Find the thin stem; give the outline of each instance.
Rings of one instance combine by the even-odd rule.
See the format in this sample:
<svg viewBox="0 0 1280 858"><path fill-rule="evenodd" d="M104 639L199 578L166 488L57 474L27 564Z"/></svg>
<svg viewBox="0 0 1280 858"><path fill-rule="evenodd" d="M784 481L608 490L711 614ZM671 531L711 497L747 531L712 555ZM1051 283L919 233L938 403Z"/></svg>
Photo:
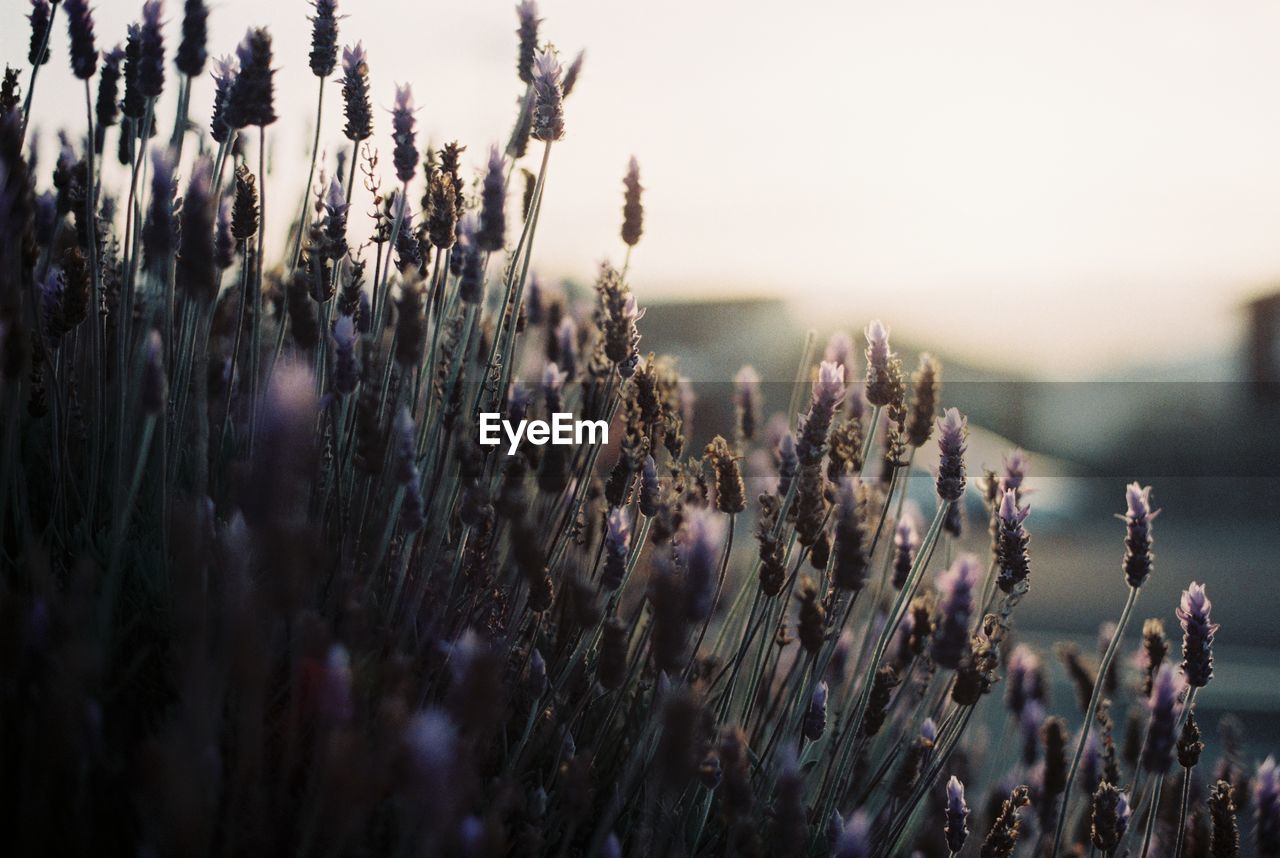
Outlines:
<svg viewBox="0 0 1280 858"><path fill-rule="evenodd" d="M25 136L29 121L37 77L40 68L44 63L50 40L59 4L53 3L51 9L50 17L42 36L40 49L36 56L36 61L33 65L26 96L24 101L20 140L25 141Z"/></svg>
<svg viewBox="0 0 1280 858"><path fill-rule="evenodd" d="M1050 854L1058 855L1070 804L1071 793L1102 695L1106 678L1119 647L1140 591L1141 587L1131 587L1115 631L1100 663L1089 703L1085 715L1070 769L1062 795L1052 848Z"/></svg>

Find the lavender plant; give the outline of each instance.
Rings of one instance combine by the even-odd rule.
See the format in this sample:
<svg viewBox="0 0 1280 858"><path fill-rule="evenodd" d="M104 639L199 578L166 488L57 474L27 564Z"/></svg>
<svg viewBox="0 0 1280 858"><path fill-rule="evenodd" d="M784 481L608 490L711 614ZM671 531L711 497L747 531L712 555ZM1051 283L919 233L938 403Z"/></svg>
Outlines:
<svg viewBox="0 0 1280 858"><path fill-rule="evenodd" d="M183 3L174 132L167 145L151 143L166 75L162 3L150 0L117 47L100 53L89 3L33 1L25 99L18 74L6 74L0 109L0 829L9 854L583 855L998 856L1137 851L1172 841L1174 854L1236 855L1242 802L1253 796L1249 847L1266 856L1280 849L1280 779L1270 758L1250 776L1229 744L1202 813L1191 803L1204 744L1193 710L1212 677L1216 633L1204 585L1191 583L1175 612L1184 634L1181 665L1171 664L1160 619L1147 620L1137 676L1112 669L1142 585L1153 572L1151 488L1128 486L1121 555L1128 595L1099 663L1063 649L1084 718L1051 713L1045 657L1017 641L1016 608L1031 586L1027 457L1017 450L972 491L965 415L940 405L942 364L925 354L909 379L879 320L866 327L866 374L859 385L853 338L835 335L820 362L810 335L787 413L768 421L759 374L745 366L733 383L734 425L695 448L689 386L672 358L640 351L644 312L629 277L646 223L638 161L622 177L621 266L601 265L591 300L567 302L532 272L552 146L571 128L582 53L564 70L531 0L517 7L519 105L507 144L419 150L410 85L395 87L388 131L376 133L368 54L359 42L339 53L337 3L314 0L307 68L319 81L310 169L280 257L271 255L265 199L293 192L267 169L267 128L278 120L272 35L256 27L213 69L212 105L194 111L192 81L206 72L209 6ZM42 176L27 138L37 74L54 52L49 36L59 5L68 19L68 72L84 83L86 116L68 121L58 164ZM568 449L516 438L511 448L480 443L482 414L517 422L566 412L612 431ZM989 556L951 551L954 516L975 493L987 504ZM345 143L324 156L326 81L341 68ZM927 526L907 500L910 469L934 464L936 511ZM973 723L1007 717L1022 740L1012 757L974 738ZM1139 713L1131 754L1117 752L1112 712ZM126 180L112 187L100 170L113 133ZM1161 802L1161 785L1178 760L1181 802ZM359 176L372 200L367 220L353 201ZM384 190L379 146L389 150L394 183ZM517 168L524 178L522 206L508 205ZM770 462L765 475L742 473L753 456ZM529 139L544 144L525 169Z"/></svg>

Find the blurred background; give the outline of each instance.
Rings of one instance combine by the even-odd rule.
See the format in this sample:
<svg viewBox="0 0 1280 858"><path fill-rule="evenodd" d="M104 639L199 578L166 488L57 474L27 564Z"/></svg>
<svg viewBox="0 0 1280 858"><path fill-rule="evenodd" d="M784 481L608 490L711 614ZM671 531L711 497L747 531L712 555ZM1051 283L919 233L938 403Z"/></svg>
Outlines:
<svg viewBox="0 0 1280 858"><path fill-rule="evenodd" d="M543 0L544 31L568 59L586 48L585 72L568 105L568 135L555 149L535 262L545 280L588 283L600 258L620 258L621 177L631 154L639 158L645 190L645 235L631 262L631 284L645 306L644 347L675 354L699 391L695 441L730 423L727 382L744 362L760 370L770 410L781 411L806 330L859 332L872 317L885 319L908 368L925 348L944 361L945 404L961 406L975 424L970 473L994 467L1015 443L1032 452L1033 588L1019 613L1020 633L1043 646L1071 637L1091 651L1098 626L1120 609L1123 485L1135 479L1156 485L1158 563L1137 614L1162 617L1173 633L1177 594L1191 580L1208 580L1220 631L1218 679L1197 704L1206 713L1237 710L1268 743L1280 737L1264 714L1280 710L1280 583L1280 219L1279 4L1246 0L1229 5L1128 0L1052 4L996 0L963 3L739 2ZM512 2L346 2L344 32L365 39L377 107L390 108L396 82L414 80L422 132L437 143L458 139L477 168L492 142L505 141L516 104ZM211 19L211 43L230 51L247 25L269 25L276 39L279 124L272 127L272 170L302 190L316 86L306 66L308 32L303 1L221 0ZM69 75L43 75L33 121L51 155L58 120L84 97ZM7 0L0 9L0 55L26 55L26 2ZM96 11L99 42L121 40L136 3L100 0ZM338 87L330 85L322 139L341 144ZM987 537L975 495L966 539L979 549ZM196 120L205 116L212 86L205 79L192 95ZM917 494L928 510L927 462L918 464ZM382 112L375 142L389 158L389 128ZM53 68L67 50L60 20ZM176 38L179 4L170 2L170 31Z"/></svg>

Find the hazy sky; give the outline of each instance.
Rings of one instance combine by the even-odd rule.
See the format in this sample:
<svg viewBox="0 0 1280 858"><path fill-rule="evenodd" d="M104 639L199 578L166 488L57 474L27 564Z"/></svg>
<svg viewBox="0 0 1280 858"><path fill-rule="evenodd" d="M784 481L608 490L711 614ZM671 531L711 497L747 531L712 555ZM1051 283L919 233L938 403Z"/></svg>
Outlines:
<svg viewBox="0 0 1280 858"><path fill-rule="evenodd" d="M1280 274L1280 4L1118 0L947 2L745 2L741 0L546 0L544 33L568 55L587 47L585 76L568 104L568 137L555 147L535 264L549 275L589 277L598 259L619 255L620 176L632 152L641 160L646 196L646 233L633 261L633 285L640 296L784 295L803 317L858 326L879 315L911 340L1039 376L1070 377L1096 367L1176 361L1235 341L1241 303ZM436 141L459 138L479 165L487 144L507 134L516 95L512 3L487 0L347 0L342 37L366 41L377 106L389 107L397 80L414 82L422 130ZM226 52L249 24L269 25L276 37L279 86L277 168L299 174L316 85L306 66L308 5L300 0L219 0L212 17L213 44ZM59 23L53 61L38 86L37 124L78 123L82 96L65 68L65 29ZM0 52L10 61L26 59L25 1L4 0L0 14ZM131 0L98 0L100 42L117 40L139 5ZM326 109L326 139L339 140L339 87L332 85ZM378 113L378 141L389 162L387 114ZM207 81L194 97L203 117L210 96ZM181 3L170 0L168 16L175 36Z"/></svg>

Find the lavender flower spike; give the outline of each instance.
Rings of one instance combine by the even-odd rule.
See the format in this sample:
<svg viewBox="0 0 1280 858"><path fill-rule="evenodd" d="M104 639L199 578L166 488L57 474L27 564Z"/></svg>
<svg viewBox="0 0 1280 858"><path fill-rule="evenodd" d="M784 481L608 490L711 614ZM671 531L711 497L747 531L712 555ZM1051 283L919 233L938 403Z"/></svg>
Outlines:
<svg viewBox="0 0 1280 858"><path fill-rule="evenodd" d="M1143 586L1152 571L1154 559L1152 549L1153 537L1151 531L1151 522L1159 514L1159 510L1152 511L1150 499L1151 487L1143 487L1136 482L1129 484L1126 490L1127 512L1122 518L1126 523L1125 551L1123 569L1129 586L1136 589Z"/></svg>
<svg viewBox="0 0 1280 858"><path fill-rule="evenodd" d="M479 227L476 234L476 243L479 249L488 252L502 251L505 243L505 198L506 194L504 160L501 150L496 145L491 148L486 173L482 185Z"/></svg>
<svg viewBox="0 0 1280 858"><path fill-rule="evenodd" d="M539 54L534 65L533 79L534 103L531 134L534 139L546 142L550 142L562 139L564 135L563 97L561 80L562 68L553 50L546 49Z"/></svg>
<svg viewBox="0 0 1280 858"><path fill-rule="evenodd" d="M724 543L725 528L723 518L712 510L703 508L694 511L687 521L686 532L680 546L680 555L685 568L687 601L686 614L691 621L702 621L709 617L714 607L719 555Z"/></svg>
<svg viewBox="0 0 1280 858"><path fill-rule="evenodd" d="M802 733L805 738L811 741L818 741L825 732L827 723L827 708L829 693L829 687L827 681L822 681L815 686L811 698L809 707L802 720Z"/></svg>
<svg viewBox="0 0 1280 858"><path fill-rule="evenodd" d="M969 832L967 825L969 810L965 800L965 789L963 783L953 774L946 785L947 800L945 813L946 821L944 830L948 849L954 854L958 854L962 849Z"/></svg>
<svg viewBox="0 0 1280 858"><path fill-rule="evenodd" d="M605 549L605 560L601 586L608 590L616 590L622 585L625 574L626 564L629 553L631 536L630 523L624 507L615 507L609 511L606 522Z"/></svg>
<svg viewBox="0 0 1280 858"><path fill-rule="evenodd" d="M164 344L159 331L154 329L147 335L144 366L140 388L140 402L144 411L150 415L160 414L164 409L167 395L165 374L163 364Z"/></svg>
<svg viewBox="0 0 1280 858"><path fill-rule="evenodd" d="M338 32L336 8L336 0L313 0L315 14L312 18L312 45L309 57L311 71L318 77L327 78L333 73L337 60L337 44Z"/></svg>
<svg viewBox="0 0 1280 858"><path fill-rule="evenodd" d="M997 516L997 559L999 570L997 583L1001 591L1006 594L1012 593L1017 586L1028 579L1030 570L1027 552L1029 537L1023 524L1030 511L1028 507L1019 507L1015 489L1007 489L1004 493Z"/></svg>
<svg viewBox="0 0 1280 858"><path fill-rule="evenodd" d="M760 378L755 369L749 365L743 365L735 376L735 403L737 407L739 429L744 440L753 440L760 415L760 400L759 396Z"/></svg>
<svg viewBox="0 0 1280 858"><path fill-rule="evenodd" d="M338 394L344 396L354 392L359 383L360 369L359 360L355 353L356 333L353 317L344 315L339 317L333 328L333 337L335 346L334 357L333 388Z"/></svg>
<svg viewBox="0 0 1280 858"><path fill-rule="evenodd" d="M1126 795L1113 785L1104 781L1099 786L1092 797L1091 839L1093 846L1103 854L1110 854L1117 846L1127 831L1130 817L1130 809Z"/></svg>
<svg viewBox="0 0 1280 858"><path fill-rule="evenodd" d="M368 74L367 53L359 41L354 47L344 47L342 54L342 90L346 120L344 133L348 140L355 142L363 141L372 135L372 108L370 100Z"/></svg>
<svg viewBox="0 0 1280 858"><path fill-rule="evenodd" d="M1206 686L1213 676L1213 662L1212 651L1214 639L1219 626L1210 620L1211 602L1208 597L1204 585L1192 582L1182 595L1180 607L1175 611L1184 632L1182 672L1189 686L1199 688Z"/></svg>
<svg viewBox="0 0 1280 858"><path fill-rule="evenodd" d="M1257 770L1255 781L1256 823L1257 852L1260 856L1280 856L1280 771L1273 756L1268 756Z"/></svg>
<svg viewBox="0 0 1280 858"><path fill-rule="evenodd" d="M938 579L940 619L933 638L932 653L935 663L942 667L958 668L963 657L968 653L970 632L969 627L974 610L974 591L980 572L979 562L974 555L965 553L959 556L949 570Z"/></svg>
<svg viewBox="0 0 1280 858"><path fill-rule="evenodd" d="M418 151L416 145L414 106L410 84L397 85L394 107L392 111L393 141L393 162L397 177L404 184L412 181L416 172L418 161Z"/></svg>
<svg viewBox="0 0 1280 858"><path fill-rule="evenodd" d="M532 0L523 0L516 7L519 24L517 32L519 40L517 67L519 79L526 84L532 84L534 80L534 69L540 20L536 2Z"/></svg>
<svg viewBox="0 0 1280 858"><path fill-rule="evenodd" d="M866 389L868 402L875 406L885 406L892 400L892 380L890 376L890 364L893 356L889 344L889 329L879 320L873 320L864 331L868 343L866 351L867 366L866 373Z"/></svg>
<svg viewBox="0 0 1280 858"><path fill-rule="evenodd" d="M164 82L164 50L161 15L164 13L162 0L148 0L143 7L143 17L139 40L139 68L138 83L140 94L146 98L156 98L162 93Z"/></svg>
<svg viewBox="0 0 1280 858"><path fill-rule="evenodd" d="M175 57L175 66L184 74L192 78L200 76L203 72L208 58L207 49L207 25L209 10L204 0L185 0L182 27L182 36Z"/></svg>
<svg viewBox="0 0 1280 858"><path fill-rule="evenodd" d="M227 97L224 119L234 128L240 129L251 126L264 127L274 123L277 118L274 107L274 74L271 36L265 28L249 29L236 50L239 66L239 71Z"/></svg>
<svg viewBox="0 0 1280 858"><path fill-rule="evenodd" d="M819 367L818 378L813 387L809 411L800 421L800 437L797 443L797 454L802 464L817 464L825 452L828 433L836 408L845 395L845 368L831 361L823 361Z"/></svg>
<svg viewBox="0 0 1280 858"><path fill-rule="evenodd" d="M78 79L86 81L93 77L96 70L98 56L94 39L94 21L87 0L64 0L63 6L67 16L71 63L73 73Z"/></svg>
<svg viewBox="0 0 1280 858"><path fill-rule="evenodd" d="M955 408L949 408L938 421L940 457L940 462L936 482L938 495L944 501L953 502L962 498L966 485L966 476L964 458L967 429L967 419Z"/></svg>
<svg viewBox="0 0 1280 858"><path fill-rule="evenodd" d="M1171 765L1177 738L1176 734L1180 711L1179 699L1185 683L1169 664L1163 664L1155 679L1152 692L1148 702L1150 717L1146 741L1142 750L1141 761L1142 768L1149 772L1160 774L1167 772Z"/></svg>
<svg viewBox="0 0 1280 858"><path fill-rule="evenodd" d="M915 560L920 544L920 537L912 516L904 514L895 527L893 544L894 548L893 559L893 576L892 581L894 588L900 590L905 584Z"/></svg>
<svg viewBox="0 0 1280 858"><path fill-rule="evenodd" d="M835 842L834 858L870 858L873 851L874 842L871 837L871 824L864 811L855 811L845 823L840 830Z"/></svg>

